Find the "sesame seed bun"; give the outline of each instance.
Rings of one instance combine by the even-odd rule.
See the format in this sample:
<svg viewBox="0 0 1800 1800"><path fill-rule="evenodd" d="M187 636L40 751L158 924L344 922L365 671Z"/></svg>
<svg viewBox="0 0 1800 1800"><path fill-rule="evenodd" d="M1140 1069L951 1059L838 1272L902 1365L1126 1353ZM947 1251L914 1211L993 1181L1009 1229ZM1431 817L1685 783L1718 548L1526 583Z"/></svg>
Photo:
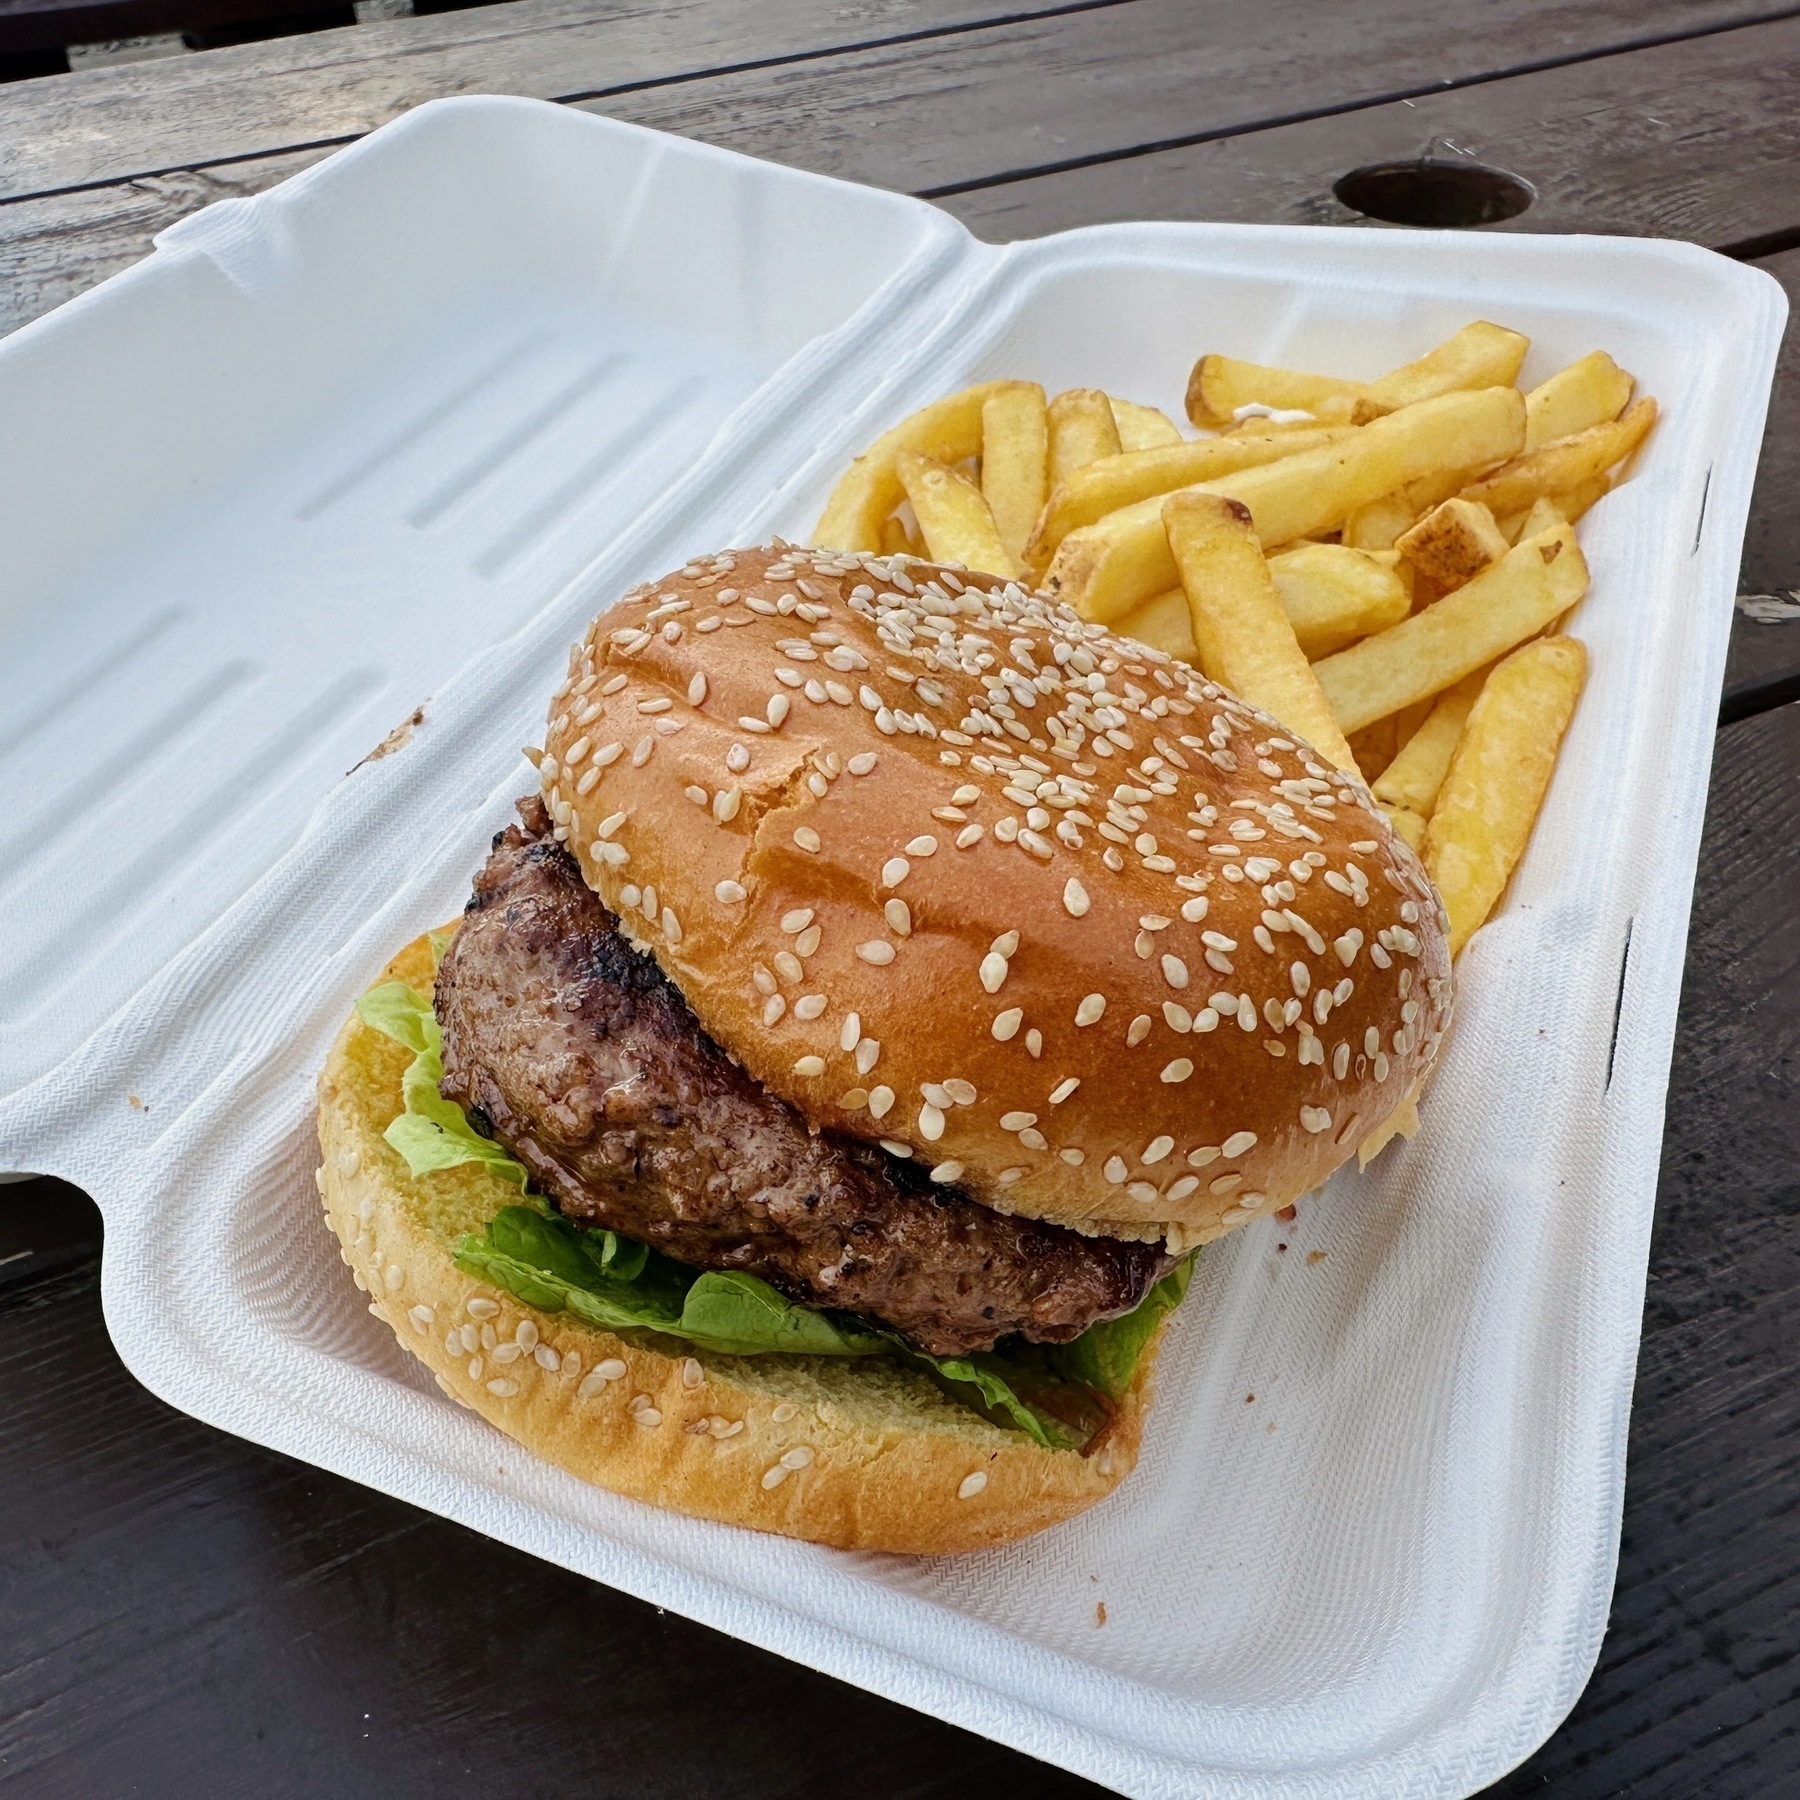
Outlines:
<svg viewBox="0 0 1800 1800"><path fill-rule="evenodd" d="M1087 1453L1046 1449L955 1404L925 1377L885 1360L689 1354L667 1340L636 1334L628 1339L531 1306L458 1270L450 1253L464 1232L478 1232L518 1191L473 1164L414 1177L381 1134L403 1109L402 1078L412 1053L351 1017L338 1036L319 1082L320 1188L325 1216L373 1312L436 1377L441 1388L537 1455L609 1490L684 1513L847 1548L926 1554L982 1548L1032 1533L1086 1509L1109 1493L1135 1466L1155 1352L1146 1353L1133 1387ZM425 938L397 956L381 976L429 991L434 961Z"/></svg>
<svg viewBox="0 0 1800 1800"><path fill-rule="evenodd" d="M553 700L540 777L548 807L590 884L679 987L709 1033L767 1087L819 1124L901 1149L988 1205L1098 1233L1202 1243L1316 1187L1424 1083L1449 1018L1452 990L1444 913L1422 866L1357 780L1190 668L1015 585L914 560L780 547L721 553L634 592L592 624Z"/></svg>

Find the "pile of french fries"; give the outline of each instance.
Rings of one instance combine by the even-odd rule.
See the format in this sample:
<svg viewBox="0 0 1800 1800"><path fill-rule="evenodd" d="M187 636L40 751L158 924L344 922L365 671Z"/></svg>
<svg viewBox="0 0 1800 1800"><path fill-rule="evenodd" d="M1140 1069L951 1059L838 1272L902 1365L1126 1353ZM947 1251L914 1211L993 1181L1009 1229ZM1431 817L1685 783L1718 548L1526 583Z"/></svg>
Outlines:
<svg viewBox="0 0 1800 1800"><path fill-rule="evenodd" d="M1185 400L1193 437L1158 410L1089 388L1048 396L1030 381L988 381L930 404L881 437L841 479L814 534L818 546L916 555L1031 584L1069 603L1084 617L1185 661L1277 719L1363 781L1425 863L1446 904L1454 954L1491 914L1528 842L1586 676L1586 647L1562 628L1589 583L1573 524L1619 481L1656 420L1656 407L1605 352L1593 351L1527 392L1516 385L1529 340L1501 326L1476 321L1416 361L1368 383L1204 355L1193 368Z"/></svg>

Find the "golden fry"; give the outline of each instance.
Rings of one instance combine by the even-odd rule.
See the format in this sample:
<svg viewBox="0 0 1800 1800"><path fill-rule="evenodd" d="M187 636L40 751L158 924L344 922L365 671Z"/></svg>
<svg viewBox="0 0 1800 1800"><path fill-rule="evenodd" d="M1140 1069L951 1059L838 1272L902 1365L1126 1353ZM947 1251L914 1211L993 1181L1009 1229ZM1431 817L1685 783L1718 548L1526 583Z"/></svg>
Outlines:
<svg viewBox="0 0 1800 1800"><path fill-rule="evenodd" d="M1421 358L1398 369L1370 384L1352 412L1353 423L1365 423L1405 406L1451 392L1514 384L1530 343L1522 334L1479 320L1467 326Z"/></svg>
<svg viewBox="0 0 1800 1800"><path fill-rule="evenodd" d="M1302 452L1338 443L1354 433L1348 428L1209 438L1124 453L1085 465L1056 485L1027 545L1024 561L1040 566L1048 561L1068 533L1139 501Z"/></svg>
<svg viewBox="0 0 1800 1800"><path fill-rule="evenodd" d="M1255 406L1310 412L1320 422L1348 422L1349 412L1366 391L1366 383L1260 365L1218 355L1201 357L1192 370L1186 394L1186 408L1190 422L1199 427L1220 428L1234 424L1239 408Z"/></svg>
<svg viewBox="0 0 1800 1800"><path fill-rule="evenodd" d="M1019 572L1000 538L991 511L974 482L942 464L909 451L901 451L895 463L907 497L917 517L928 554L935 561L961 564L973 571L1009 578Z"/></svg>
<svg viewBox="0 0 1800 1800"><path fill-rule="evenodd" d="M1572 529L1566 526L1521 542L1502 559L1462 587L1407 620L1315 664L1315 673L1341 727L1353 732L1416 701L1438 693L1537 632L1577 603L1587 588L1588 572Z"/></svg>
<svg viewBox="0 0 1800 1800"><path fill-rule="evenodd" d="M1122 451L1126 453L1181 443L1185 441L1180 431L1168 417L1156 408L1111 395L1110 404Z"/></svg>
<svg viewBox="0 0 1800 1800"><path fill-rule="evenodd" d="M1187 598L1183 589L1178 587L1153 599L1116 622L1112 628L1115 634L1150 645L1181 661L1198 667L1199 660Z"/></svg>
<svg viewBox="0 0 1800 1800"><path fill-rule="evenodd" d="M1486 679L1486 667L1471 673L1439 695L1427 716L1371 786L1376 799L1390 810L1403 809L1428 820L1465 724Z"/></svg>
<svg viewBox="0 0 1800 1800"><path fill-rule="evenodd" d="M1522 537L1532 535L1545 526L1533 526L1531 522L1540 517L1572 523L1584 515L1612 486L1612 478L1603 473L1578 488L1539 497L1527 513L1513 515L1500 521L1500 529L1514 544Z"/></svg>
<svg viewBox="0 0 1800 1800"><path fill-rule="evenodd" d="M911 451L951 465L980 452L983 408L987 395L1009 383L993 382L974 386L923 407L879 438L841 477L813 534L817 547L870 551L881 548L883 524L905 498L896 463L901 451Z"/></svg>
<svg viewBox="0 0 1800 1800"><path fill-rule="evenodd" d="M1603 351L1596 351L1563 369L1527 394L1526 452L1617 419L1630 402L1635 382Z"/></svg>
<svg viewBox="0 0 1800 1800"><path fill-rule="evenodd" d="M1164 502L1164 520L1188 605L1203 672L1297 733L1336 766L1355 772L1357 767L1281 606L1247 507L1226 497L1189 492L1172 496Z"/></svg>
<svg viewBox="0 0 1800 1800"><path fill-rule="evenodd" d="M1427 827L1427 821L1416 813L1404 808L1387 808L1387 815L1390 823L1399 836L1417 853L1421 851Z"/></svg>
<svg viewBox="0 0 1800 1800"><path fill-rule="evenodd" d="M1576 638L1554 637L1521 647L1493 669L1468 719L1427 829L1423 859L1442 897L1450 920L1449 942L1453 957L1489 916L1524 851L1554 771L1558 751L1584 684L1587 658L1584 646Z"/></svg>
<svg viewBox="0 0 1800 1800"><path fill-rule="evenodd" d="M1385 495L1347 514L1342 530L1342 541L1345 545L1367 551L1383 551L1391 549L1399 538L1415 523L1419 513L1402 492Z"/></svg>
<svg viewBox="0 0 1800 1800"><path fill-rule="evenodd" d="M1099 389L1071 389L1057 395L1048 405L1049 457L1049 481L1053 488L1082 466L1121 453L1121 442L1108 396Z"/></svg>
<svg viewBox="0 0 1800 1800"><path fill-rule="evenodd" d="M1419 575L1429 577L1443 593L1456 588L1505 555L1511 546L1485 505L1454 497L1434 508L1395 542L1395 548Z"/></svg>
<svg viewBox="0 0 1800 1800"><path fill-rule="evenodd" d="M1016 565L1022 561L1023 552L1048 493L1048 432L1045 390L1037 383L1013 382L990 394L983 404L980 485L1001 541Z"/></svg>
<svg viewBox="0 0 1800 1800"><path fill-rule="evenodd" d="M1514 453L1523 440L1523 397L1511 387L1448 394L1386 416L1341 442L1207 482L1191 490L1237 499L1250 508L1263 545L1273 548L1338 528L1351 510L1435 471L1486 467ZM1136 503L1069 534L1059 545L1044 582L1049 592L1072 604L1087 618L1107 623L1171 586L1177 576L1156 498Z"/></svg>
<svg viewBox="0 0 1800 1800"><path fill-rule="evenodd" d="M1633 404L1621 417L1519 457L1463 490L1463 497L1486 505L1496 518L1525 511L1541 496L1580 489L1631 455L1648 435L1657 417L1656 401L1646 398Z"/></svg>
<svg viewBox="0 0 1800 1800"><path fill-rule="evenodd" d="M1408 590L1394 570L1364 552L1335 544L1306 544L1267 559L1277 594L1292 624L1301 650L1311 662L1403 620L1411 610Z"/></svg>

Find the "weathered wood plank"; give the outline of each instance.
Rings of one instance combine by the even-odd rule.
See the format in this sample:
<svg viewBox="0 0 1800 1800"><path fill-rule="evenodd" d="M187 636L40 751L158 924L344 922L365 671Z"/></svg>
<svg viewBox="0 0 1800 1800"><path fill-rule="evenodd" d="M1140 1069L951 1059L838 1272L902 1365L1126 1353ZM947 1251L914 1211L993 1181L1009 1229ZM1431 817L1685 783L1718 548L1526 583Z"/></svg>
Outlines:
<svg viewBox="0 0 1800 1800"><path fill-rule="evenodd" d="M106 1337L92 1263L86 1272L0 1296L0 1765L9 1793L72 1796L161 1795L380 1796L382 1800L458 1800L497 1795L634 1794L654 1800L837 1800L846 1794L956 1800L976 1792L1099 1800L1099 1790L976 1737L727 1638L376 1493L217 1432L160 1404L127 1375Z"/></svg>
<svg viewBox="0 0 1800 1800"><path fill-rule="evenodd" d="M11 331L151 253L153 236L182 216L216 200L260 192L330 152L320 149L221 165L205 171L182 171L0 208L0 336Z"/></svg>
<svg viewBox="0 0 1800 1800"><path fill-rule="evenodd" d="M1669 35L1714 31L1773 9L1707 0L1489 0L1445 32L1439 9L1410 0L1368 0L1351 15L1322 14L1307 0L1127 0L1077 11L1030 4L977 8L958 0L892 0L844 14L824 0L785 0L759 7L753 51L746 51L741 10L730 0L679 0L673 5L575 0L520 0L501 14L396 21L264 45L21 84L0 95L0 198L304 146L360 133L432 95L494 91L559 98L618 94L643 84L863 45L935 28L959 32L939 67L897 58L919 101L947 107L952 127L941 137L910 129L910 189L994 174L1206 131L1226 133L1317 109L1354 106ZM788 98L787 133L816 153L859 133L862 72L825 71L832 102L819 122L797 108L821 91L797 66L791 88L778 76L764 90Z"/></svg>
<svg viewBox="0 0 1800 1800"><path fill-rule="evenodd" d="M1800 1341L1800 706L1788 706L1719 733L1668 1108L1657 1223L1632 1426L1621 1563L1609 1634L1592 1684L1559 1735L1493 1793L1499 1796L1631 1794L1634 1800L1791 1792L1800 1698L1793 1676L1800 1589L1800 1394L1793 1380L1794 1345Z"/></svg>
<svg viewBox="0 0 1800 1800"><path fill-rule="evenodd" d="M1527 213L1490 231L1611 233L1682 238L1719 248L1800 226L1800 193L1792 179L1793 134L1800 107L1800 19L1781 21L1201 144L1024 180L988 180L943 202L983 236L1003 240L1121 219L1202 219L1311 224L1369 224L1332 198L1332 183L1355 167L1427 154L1495 164L1531 181L1539 196Z"/></svg>
<svg viewBox="0 0 1800 1800"><path fill-rule="evenodd" d="M351 139L429 99L472 92L562 98L677 80L748 63L775 62L1049 12L1130 4L1124 0L759 0L752 31L735 0L517 0L514 4L392 20L156 61L107 67L0 87L0 200ZM1658 0L1672 9L1703 12L1700 0Z"/></svg>

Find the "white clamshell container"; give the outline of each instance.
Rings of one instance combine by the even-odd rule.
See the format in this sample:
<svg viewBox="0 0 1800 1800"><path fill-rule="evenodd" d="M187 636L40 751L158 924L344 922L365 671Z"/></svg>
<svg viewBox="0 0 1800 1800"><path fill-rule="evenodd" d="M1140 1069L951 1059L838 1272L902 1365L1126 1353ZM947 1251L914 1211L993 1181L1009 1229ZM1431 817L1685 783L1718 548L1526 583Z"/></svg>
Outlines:
<svg viewBox="0 0 1800 1800"><path fill-rule="evenodd" d="M87 1188L105 1214L105 1317L128 1366L159 1396L197 1416L1136 1796L1461 1796L1494 1779L1552 1732L1587 1680L1607 1619L1666 1081L1735 572L1784 302L1767 277L1688 246L1644 241L1153 224L989 247L931 207L539 103L481 97L429 104L262 196L219 203L163 233L153 257L0 343L0 1170L57 1173ZM542 1465L441 1395L358 1297L318 1216L312 1082L339 1021L392 949L453 913L516 792L569 641L620 590L705 550L808 532L836 474L868 440L924 400L990 375L1104 387L1179 414L1183 379L1202 349L1373 376L1479 315L1531 334L1526 380L1607 347L1665 407L1637 473L1581 526L1595 585L1574 619L1593 668L1545 813L1503 910L1462 958L1458 1023L1418 1137L1281 1229L1267 1220L1208 1250L1168 1346L1139 1472L1092 1513L1007 1550L941 1561L846 1555L645 1509Z"/></svg>

